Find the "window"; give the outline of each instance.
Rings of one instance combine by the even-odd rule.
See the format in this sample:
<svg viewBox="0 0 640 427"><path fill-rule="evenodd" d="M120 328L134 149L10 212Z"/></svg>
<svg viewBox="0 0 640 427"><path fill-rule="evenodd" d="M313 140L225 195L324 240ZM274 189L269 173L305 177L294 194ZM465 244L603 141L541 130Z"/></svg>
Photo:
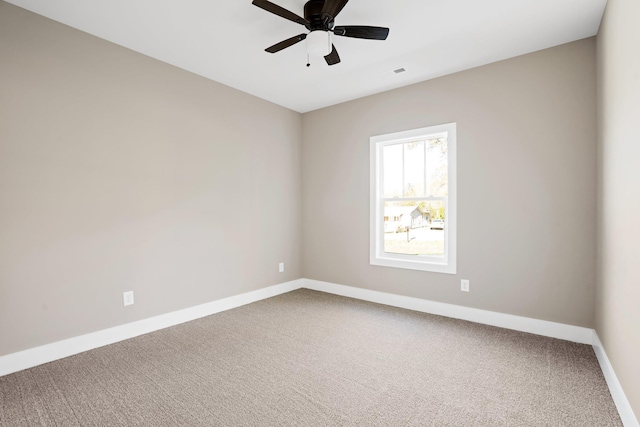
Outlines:
<svg viewBox="0 0 640 427"><path fill-rule="evenodd" d="M375 265L456 274L456 123L441 125L378 136L370 138L371 151L370 264Z"/></svg>

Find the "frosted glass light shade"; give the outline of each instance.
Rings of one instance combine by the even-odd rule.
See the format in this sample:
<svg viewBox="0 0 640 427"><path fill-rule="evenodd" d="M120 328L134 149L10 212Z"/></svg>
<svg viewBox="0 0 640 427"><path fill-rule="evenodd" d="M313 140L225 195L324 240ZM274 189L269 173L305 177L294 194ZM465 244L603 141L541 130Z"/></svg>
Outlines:
<svg viewBox="0 0 640 427"><path fill-rule="evenodd" d="M324 56L328 55L331 51L331 47L330 36L328 31L316 30L308 34L306 38L308 55L313 56Z"/></svg>

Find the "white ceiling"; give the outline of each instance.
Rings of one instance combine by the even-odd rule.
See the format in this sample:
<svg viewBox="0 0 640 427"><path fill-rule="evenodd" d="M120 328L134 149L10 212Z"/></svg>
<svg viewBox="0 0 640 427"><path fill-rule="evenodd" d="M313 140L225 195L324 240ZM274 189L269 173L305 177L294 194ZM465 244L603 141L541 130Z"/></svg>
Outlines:
<svg viewBox="0 0 640 427"><path fill-rule="evenodd" d="M343 62L329 68L322 58L311 61L312 66L307 68L306 45L302 42L275 54L263 52L266 47L306 31L304 27L253 6L250 0L8 0L8 2L157 59L300 112L308 111L580 39L596 35L607 0L351 0L336 19L336 25L365 25L390 27L387 41L378 41L335 37L334 42ZM303 15L304 0L271 0L277 4L299 15ZM403 66L407 71L401 75L388 72Z"/></svg>

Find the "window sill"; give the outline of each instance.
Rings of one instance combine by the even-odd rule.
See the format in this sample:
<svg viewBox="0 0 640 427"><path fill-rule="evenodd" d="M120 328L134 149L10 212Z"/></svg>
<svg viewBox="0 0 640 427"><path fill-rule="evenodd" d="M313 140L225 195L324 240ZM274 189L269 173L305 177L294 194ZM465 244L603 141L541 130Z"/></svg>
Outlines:
<svg viewBox="0 0 640 427"><path fill-rule="evenodd" d="M433 261L417 260L403 259L380 256L370 257L370 264L373 265L387 267L398 268L415 270L449 274L456 274L456 267L451 263Z"/></svg>

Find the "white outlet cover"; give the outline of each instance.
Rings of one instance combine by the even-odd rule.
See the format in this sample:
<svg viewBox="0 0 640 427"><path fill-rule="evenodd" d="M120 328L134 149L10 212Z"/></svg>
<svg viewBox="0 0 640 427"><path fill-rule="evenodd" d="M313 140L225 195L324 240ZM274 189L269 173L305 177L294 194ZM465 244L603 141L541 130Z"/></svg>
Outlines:
<svg viewBox="0 0 640 427"><path fill-rule="evenodd" d="M470 292L470 281L468 280L463 280L465 279L461 280L461 291L466 292Z"/></svg>
<svg viewBox="0 0 640 427"><path fill-rule="evenodd" d="M282 263L279 263L279 272L284 272L284 262L280 262Z"/></svg>
<svg viewBox="0 0 640 427"><path fill-rule="evenodd" d="M123 300L124 306L133 305L134 303L134 296L133 291L128 291L123 293Z"/></svg>

